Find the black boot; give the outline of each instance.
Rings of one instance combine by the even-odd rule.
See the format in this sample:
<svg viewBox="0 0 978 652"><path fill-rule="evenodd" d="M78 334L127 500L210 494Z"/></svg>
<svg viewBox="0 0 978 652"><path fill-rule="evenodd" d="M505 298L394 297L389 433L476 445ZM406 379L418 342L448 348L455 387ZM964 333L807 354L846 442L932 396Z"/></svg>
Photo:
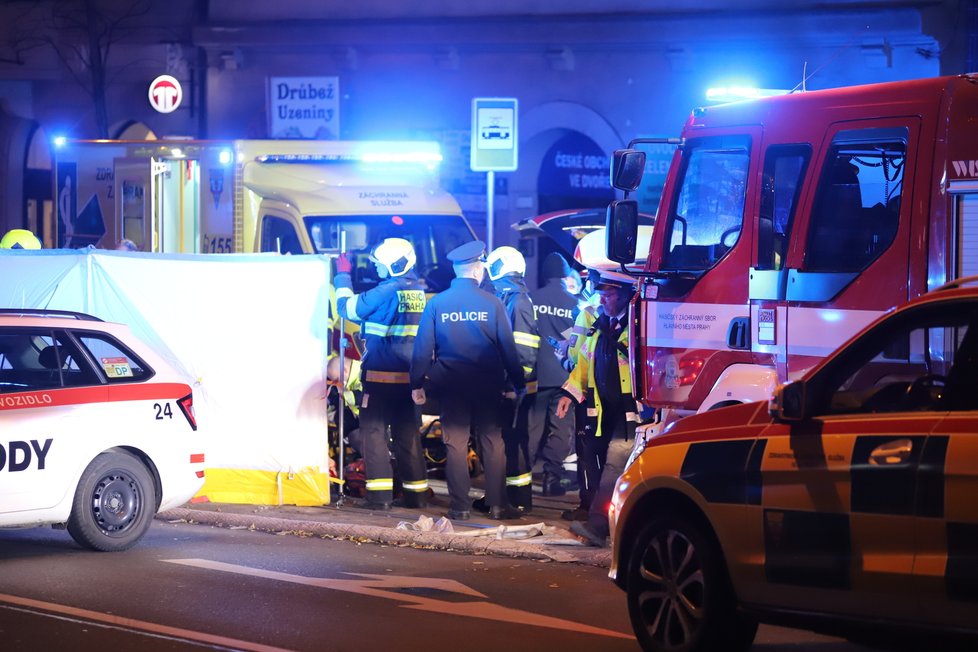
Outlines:
<svg viewBox="0 0 978 652"><path fill-rule="evenodd" d="M545 496L563 496L566 494L566 490L562 485L559 477L548 474L544 477L542 493Z"/></svg>

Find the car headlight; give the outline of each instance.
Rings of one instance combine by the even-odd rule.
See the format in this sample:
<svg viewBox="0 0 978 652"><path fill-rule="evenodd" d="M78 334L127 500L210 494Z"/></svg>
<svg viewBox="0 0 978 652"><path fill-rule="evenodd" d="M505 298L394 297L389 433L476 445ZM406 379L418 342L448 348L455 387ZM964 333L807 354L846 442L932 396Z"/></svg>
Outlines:
<svg viewBox="0 0 978 652"><path fill-rule="evenodd" d="M662 427L662 423L651 423L647 424L639 425L636 429L635 437L632 450L623 469L627 470L632 464L645 450L649 441L659 433Z"/></svg>

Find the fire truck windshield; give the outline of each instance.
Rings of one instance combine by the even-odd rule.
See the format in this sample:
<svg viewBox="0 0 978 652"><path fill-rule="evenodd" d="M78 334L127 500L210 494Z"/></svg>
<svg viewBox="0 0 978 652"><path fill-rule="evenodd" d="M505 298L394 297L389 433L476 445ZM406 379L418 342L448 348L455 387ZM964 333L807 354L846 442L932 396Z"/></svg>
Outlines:
<svg viewBox="0 0 978 652"><path fill-rule="evenodd" d="M750 155L750 139L746 136L723 136L688 140L683 156L681 176L666 222L666 246L660 270L705 270L713 266L738 241L744 222L746 184Z"/></svg>
<svg viewBox="0 0 978 652"><path fill-rule="evenodd" d="M451 264L447 261L446 254L461 244L476 239L462 215L438 215L394 214L380 215L306 216L305 223L317 253L336 254L340 252L340 231L345 233L347 254L353 265L353 290L358 293L376 285L379 281L374 266L369 260L370 250L385 238L396 237L407 239L413 244L417 258L416 270L429 292L437 292L447 288L454 276Z"/></svg>

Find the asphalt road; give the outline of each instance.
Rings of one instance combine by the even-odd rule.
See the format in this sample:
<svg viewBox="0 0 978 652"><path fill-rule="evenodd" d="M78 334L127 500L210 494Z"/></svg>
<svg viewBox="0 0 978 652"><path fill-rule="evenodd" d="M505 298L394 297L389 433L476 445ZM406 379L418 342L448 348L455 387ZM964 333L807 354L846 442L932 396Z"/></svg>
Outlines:
<svg viewBox="0 0 978 652"><path fill-rule="evenodd" d="M145 539L130 552L107 554L78 549L66 533L47 529L0 531L0 650L189 650L200 649L361 651L375 649L443 651L484 650L637 651L627 618L624 595L608 581L605 569L591 566L386 546L156 521ZM865 648L802 631L762 627L754 649L766 652L854 652Z"/></svg>

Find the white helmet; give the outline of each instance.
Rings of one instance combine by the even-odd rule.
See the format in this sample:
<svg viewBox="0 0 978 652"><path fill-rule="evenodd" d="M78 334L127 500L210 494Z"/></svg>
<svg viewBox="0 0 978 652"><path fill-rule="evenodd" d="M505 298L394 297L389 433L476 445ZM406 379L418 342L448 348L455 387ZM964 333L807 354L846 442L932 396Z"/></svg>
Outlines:
<svg viewBox="0 0 978 652"><path fill-rule="evenodd" d="M526 263L524 258L520 251L510 246L502 246L493 250L489 255L487 259L486 264L490 280L494 281L508 274L515 273L521 275L525 275Z"/></svg>
<svg viewBox="0 0 978 652"><path fill-rule="evenodd" d="M400 276L412 269L416 263L416 256L413 246L408 240L401 238L386 238L374 248L369 257L372 262L383 266L391 277Z"/></svg>

